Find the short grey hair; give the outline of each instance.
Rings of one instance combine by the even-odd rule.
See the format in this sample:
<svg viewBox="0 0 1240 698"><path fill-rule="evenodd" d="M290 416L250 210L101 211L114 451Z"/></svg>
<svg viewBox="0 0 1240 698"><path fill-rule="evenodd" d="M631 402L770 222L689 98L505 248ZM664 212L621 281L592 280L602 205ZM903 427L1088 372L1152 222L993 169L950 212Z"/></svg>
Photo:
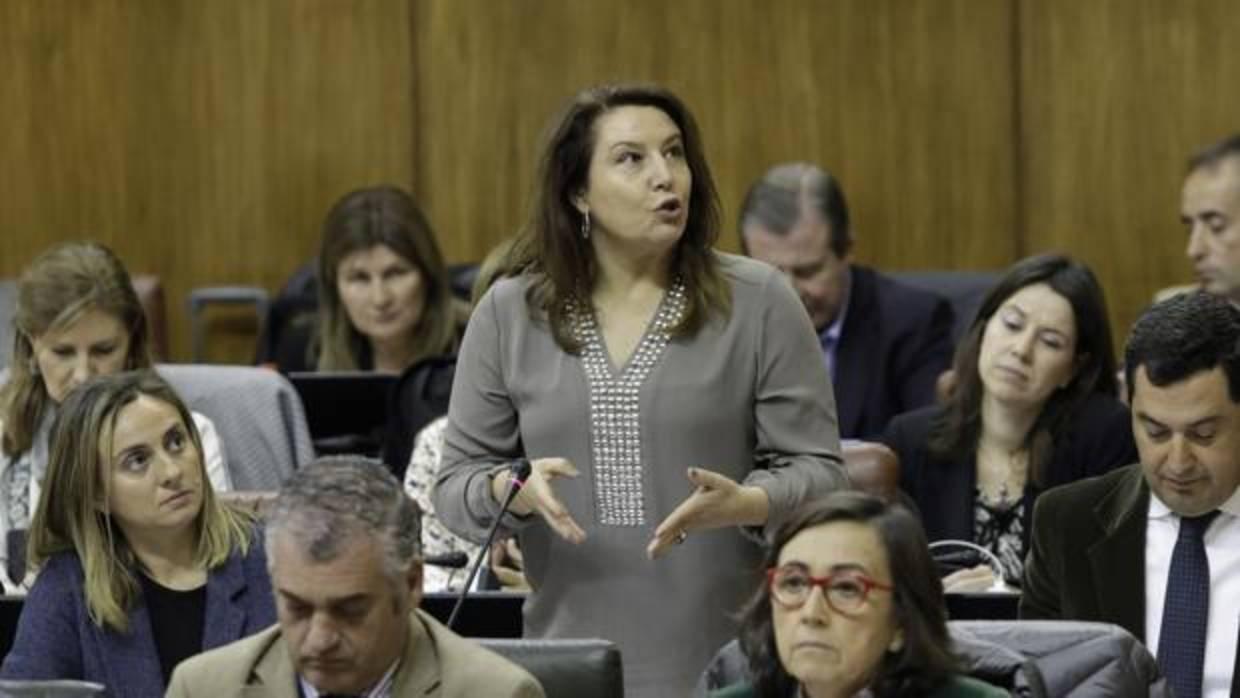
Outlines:
<svg viewBox="0 0 1240 698"><path fill-rule="evenodd" d="M268 510L266 518L266 538L269 566L272 560L270 553L277 535L283 531L291 534L311 560L324 563L335 559L354 535L373 536L382 547L384 571L393 582L400 581L413 562L421 556L420 525L421 512L416 502L405 494L400 484L385 465L376 460L355 456L322 457L296 471L286 482Z"/></svg>
<svg viewBox="0 0 1240 698"><path fill-rule="evenodd" d="M751 225L759 225L777 235L783 235L790 231L801 219L806 206L818 212L830 228L829 246L837 256L842 257L850 251L853 241L847 204L837 179L821 168L811 163L796 162L780 164L770 169L752 185L743 201L739 217L741 243L746 252L745 229Z"/></svg>

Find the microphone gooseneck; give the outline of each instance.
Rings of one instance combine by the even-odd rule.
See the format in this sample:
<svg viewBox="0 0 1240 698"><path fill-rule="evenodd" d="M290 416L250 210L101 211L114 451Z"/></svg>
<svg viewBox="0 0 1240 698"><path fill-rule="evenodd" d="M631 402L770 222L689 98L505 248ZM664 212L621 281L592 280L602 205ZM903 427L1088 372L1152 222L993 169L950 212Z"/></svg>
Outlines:
<svg viewBox="0 0 1240 698"><path fill-rule="evenodd" d="M532 471L532 467L528 459L521 458L510 466L509 471L511 475L507 490L499 511L489 529L488 534L464 584L446 624L449 629L454 629L454 624L484 559L489 555L490 549L504 516L507 512L516 496L524 485Z"/></svg>

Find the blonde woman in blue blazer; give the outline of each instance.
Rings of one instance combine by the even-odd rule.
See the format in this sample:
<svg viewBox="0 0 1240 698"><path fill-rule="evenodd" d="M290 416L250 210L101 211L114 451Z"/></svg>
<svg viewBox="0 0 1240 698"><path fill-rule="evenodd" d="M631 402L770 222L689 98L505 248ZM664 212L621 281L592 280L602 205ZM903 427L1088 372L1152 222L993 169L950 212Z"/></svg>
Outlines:
<svg viewBox="0 0 1240 698"><path fill-rule="evenodd" d="M13 647L0 668L0 677L11 679L80 679L102 683L115 698L162 696L172 670L182 659L259 631L275 622L274 603L261 542L250 516L221 504L208 482L199 436L190 413L169 386L153 373L142 370L95 379L69 394L53 424L47 478L30 531L28 559L37 576L23 609Z"/></svg>

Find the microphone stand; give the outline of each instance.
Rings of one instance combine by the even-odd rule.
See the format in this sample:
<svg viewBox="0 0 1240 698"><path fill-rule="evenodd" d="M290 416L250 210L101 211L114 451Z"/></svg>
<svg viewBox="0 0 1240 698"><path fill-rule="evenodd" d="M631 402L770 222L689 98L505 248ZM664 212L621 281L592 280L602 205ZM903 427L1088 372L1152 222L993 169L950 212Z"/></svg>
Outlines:
<svg viewBox="0 0 1240 698"><path fill-rule="evenodd" d="M522 458L509 468L511 476L507 491L498 513L489 530L485 541L459 595L447 622L447 627L453 630L455 621L468 594L483 561L490 553L490 549L503 518L531 472L532 468L528 459Z"/></svg>

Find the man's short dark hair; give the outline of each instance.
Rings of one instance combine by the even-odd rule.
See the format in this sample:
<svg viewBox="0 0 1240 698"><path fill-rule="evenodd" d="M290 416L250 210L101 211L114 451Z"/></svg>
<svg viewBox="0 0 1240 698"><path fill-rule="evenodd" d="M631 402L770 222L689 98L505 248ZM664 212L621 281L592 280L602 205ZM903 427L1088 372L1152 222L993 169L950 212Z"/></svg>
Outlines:
<svg viewBox="0 0 1240 698"><path fill-rule="evenodd" d="M1205 147L1191 156L1188 161L1187 172L1191 173L1206 167L1213 167L1230 158L1240 157L1240 133L1236 133L1222 140Z"/></svg>
<svg viewBox="0 0 1240 698"><path fill-rule="evenodd" d="M748 251L744 233L746 226L756 224L777 235L785 235L800 221L805 204L818 212L829 226L829 247L839 258L845 256L851 248L852 240L847 202L837 180L829 173L815 165L807 163L785 163L772 168L751 186L743 201L739 217L742 250Z"/></svg>
<svg viewBox="0 0 1240 698"><path fill-rule="evenodd" d="M1234 402L1240 402L1240 352L1237 345L1240 340L1240 311L1223 297L1201 291L1194 291L1178 295L1149 307L1133 326L1125 351L1125 374L1130 395L1136 395L1135 375L1138 368L1144 365L1149 383L1161 387L1184 380L1198 373L1221 366L1227 378L1229 397Z"/></svg>

